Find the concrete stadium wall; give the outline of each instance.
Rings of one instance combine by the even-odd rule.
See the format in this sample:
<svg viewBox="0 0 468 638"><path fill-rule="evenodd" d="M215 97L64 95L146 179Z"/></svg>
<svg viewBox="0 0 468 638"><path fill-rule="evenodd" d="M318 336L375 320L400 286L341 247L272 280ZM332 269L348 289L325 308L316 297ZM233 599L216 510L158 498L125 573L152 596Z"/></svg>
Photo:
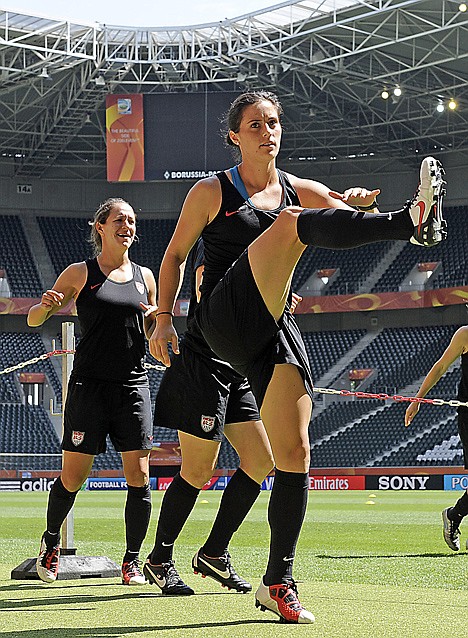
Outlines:
<svg viewBox="0 0 468 638"><path fill-rule="evenodd" d="M75 216L79 214L92 215L101 201L111 196L118 196L128 200L142 216L177 217L186 194L194 182L182 181L111 184L103 180L63 179L29 179L6 175L4 171L0 171L0 213L66 215ZM382 192L378 199L382 210L397 209L414 194L418 182L419 156L404 161L397 159L391 160L332 162L326 164L305 162L289 166L286 161L278 162L281 168L294 174L323 182L332 189L341 191L350 186L360 185L370 188L380 188ZM468 158L461 154L441 156L447 174L448 186L446 204L451 205L468 204ZM31 193L19 193L17 188L22 185L30 185Z"/></svg>

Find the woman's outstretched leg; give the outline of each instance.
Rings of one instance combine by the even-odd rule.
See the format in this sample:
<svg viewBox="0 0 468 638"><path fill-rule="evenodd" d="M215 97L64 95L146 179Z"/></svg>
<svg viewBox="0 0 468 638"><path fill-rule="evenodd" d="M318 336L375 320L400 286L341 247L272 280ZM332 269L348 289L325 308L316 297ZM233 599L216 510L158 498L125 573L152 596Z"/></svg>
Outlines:
<svg viewBox="0 0 468 638"><path fill-rule="evenodd" d="M420 182L417 192L407 207L396 213L380 213L376 214L336 209L326 209L318 210L306 209L297 217L297 234L302 243L319 247L337 249L353 248L373 242L391 240L408 240L417 245L430 246L439 243L445 236L445 222L442 216L442 199L445 192L442 166L438 160L428 157L423 160L420 170Z"/></svg>
<svg viewBox="0 0 468 638"><path fill-rule="evenodd" d="M438 162L432 158L424 158L421 167L421 182L415 197L410 204L401 211L390 213L369 213L359 212L344 204L332 209L311 209L289 208L282 211L271 227L267 230L250 245L248 251L249 261L256 284L269 311L277 321L282 315L295 266L307 245L335 249L352 248L375 242L393 240L406 240L422 246L429 246L442 240L445 235L445 222L442 217L442 199L444 192L443 170Z"/></svg>

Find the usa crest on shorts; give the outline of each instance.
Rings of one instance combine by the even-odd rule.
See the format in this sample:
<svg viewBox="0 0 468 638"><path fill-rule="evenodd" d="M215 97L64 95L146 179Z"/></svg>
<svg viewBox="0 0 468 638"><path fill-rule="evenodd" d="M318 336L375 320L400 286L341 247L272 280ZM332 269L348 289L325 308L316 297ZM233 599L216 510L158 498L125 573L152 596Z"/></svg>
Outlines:
<svg viewBox="0 0 468 638"><path fill-rule="evenodd" d="M209 432L214 429L215 423L215 417L203 415L201 417L201 426L204 432Z"/></svg>
<svg viewBox="0 0 468 638"><path fill-rule="evenodd" d="M72 431L72 437L71 437L73 445L78 446L82 443L84 439L85 433L80 431Z"/></svg>

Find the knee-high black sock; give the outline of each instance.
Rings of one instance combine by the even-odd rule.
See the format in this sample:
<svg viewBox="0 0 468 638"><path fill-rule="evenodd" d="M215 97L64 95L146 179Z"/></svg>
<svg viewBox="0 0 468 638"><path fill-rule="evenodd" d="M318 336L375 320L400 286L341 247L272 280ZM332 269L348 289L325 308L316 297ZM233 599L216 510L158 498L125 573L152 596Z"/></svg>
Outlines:
<svg viewBox="0 0 468 638"><path fill-rule="evenodd" d="M173 545L181 531L194 506L200 490L190 484L177 474L174 478L171 484L165 493L161 506L156 535L155 544L150 555L150 562L155 565L167 562L172 559Z"/></svg>
<svg viewBox="0 0 468 638"><path fill-rule="evenodd" d="M271 585L290 581L291 577L296 545L302 525L306 510L308 497L308 473L298 473L286 472L276 469L274 482L268 509L268 520L270 525L271 535L269 560L264 580L265 585Z"/></svg>
<svg viewBox="0 0 468 638"><path fill-rule="evenodd" d="M297 220L297 230L300 241L305 244L323 248L342 249L357 247L365 244L387 240L409 240L415 228L407 210L392 213L367 213L344 209L304 209L300 214Z"/></svg>
<svg viewBox="0 0 468 638"><path fill-rule="evenodd" d="M124 562L138 557L140 549L147 532L150 520L151 512L151 492L149 484L142 487L138 487L127 485L127 495L124 515L125 519L126 541L126 553L124 557Z"/></svg>
<svg viewBox="0 0 468 638"><path fill-rule="evenodd" d="M69 512L73 506L77 492L70 492L64 487L60 475L53 484L49 494L47 512L47 530L44 537L48 547L52 547L58 544L60 537L60 529Z"/></svg>
<svg viewBox="0 0 468 638"><path fill-rule="evenodd" d="M239 467L231 478L223 494L217 515L209 536L203 547L203 551L207 556L214 557L221 556L226 550L233 535L237 530L255 502L260 492L260 485L252 479Z"/></svg>
<svg viewBox="0 0 468 638"><path fill-rule="evenodd" d="M461 522L464 517L468 515L468 492L465 492L452 508L447 513L448 517L458 526Z"/></svg>

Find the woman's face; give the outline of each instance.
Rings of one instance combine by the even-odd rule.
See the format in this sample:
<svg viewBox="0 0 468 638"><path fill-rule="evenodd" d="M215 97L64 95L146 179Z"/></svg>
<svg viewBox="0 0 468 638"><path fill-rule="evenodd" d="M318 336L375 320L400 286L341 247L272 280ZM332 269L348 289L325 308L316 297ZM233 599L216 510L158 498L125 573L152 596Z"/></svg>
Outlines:
<svg viewBox="0 0 468 638"><path fill-rule="evenodd" d="M242 118L238 132L230 131L229 134L233 142L239 146L243 159L250 157L257 159L266 159L269 161L277 156L280 148L282 130L277 109L269 100L262 100L245 108L242 114Z"/></svg>
<svg viewBox="0 0 468 638"><path fill-rule="evenodd" d="M105 223L99 225L98 231L100 232L103 242L105 241L110 245L117 245L123 247L128 250L134 240L136 232L136 221L135 214L131 206L126 203L119 203L114 205L107 218Z"/></svg>

